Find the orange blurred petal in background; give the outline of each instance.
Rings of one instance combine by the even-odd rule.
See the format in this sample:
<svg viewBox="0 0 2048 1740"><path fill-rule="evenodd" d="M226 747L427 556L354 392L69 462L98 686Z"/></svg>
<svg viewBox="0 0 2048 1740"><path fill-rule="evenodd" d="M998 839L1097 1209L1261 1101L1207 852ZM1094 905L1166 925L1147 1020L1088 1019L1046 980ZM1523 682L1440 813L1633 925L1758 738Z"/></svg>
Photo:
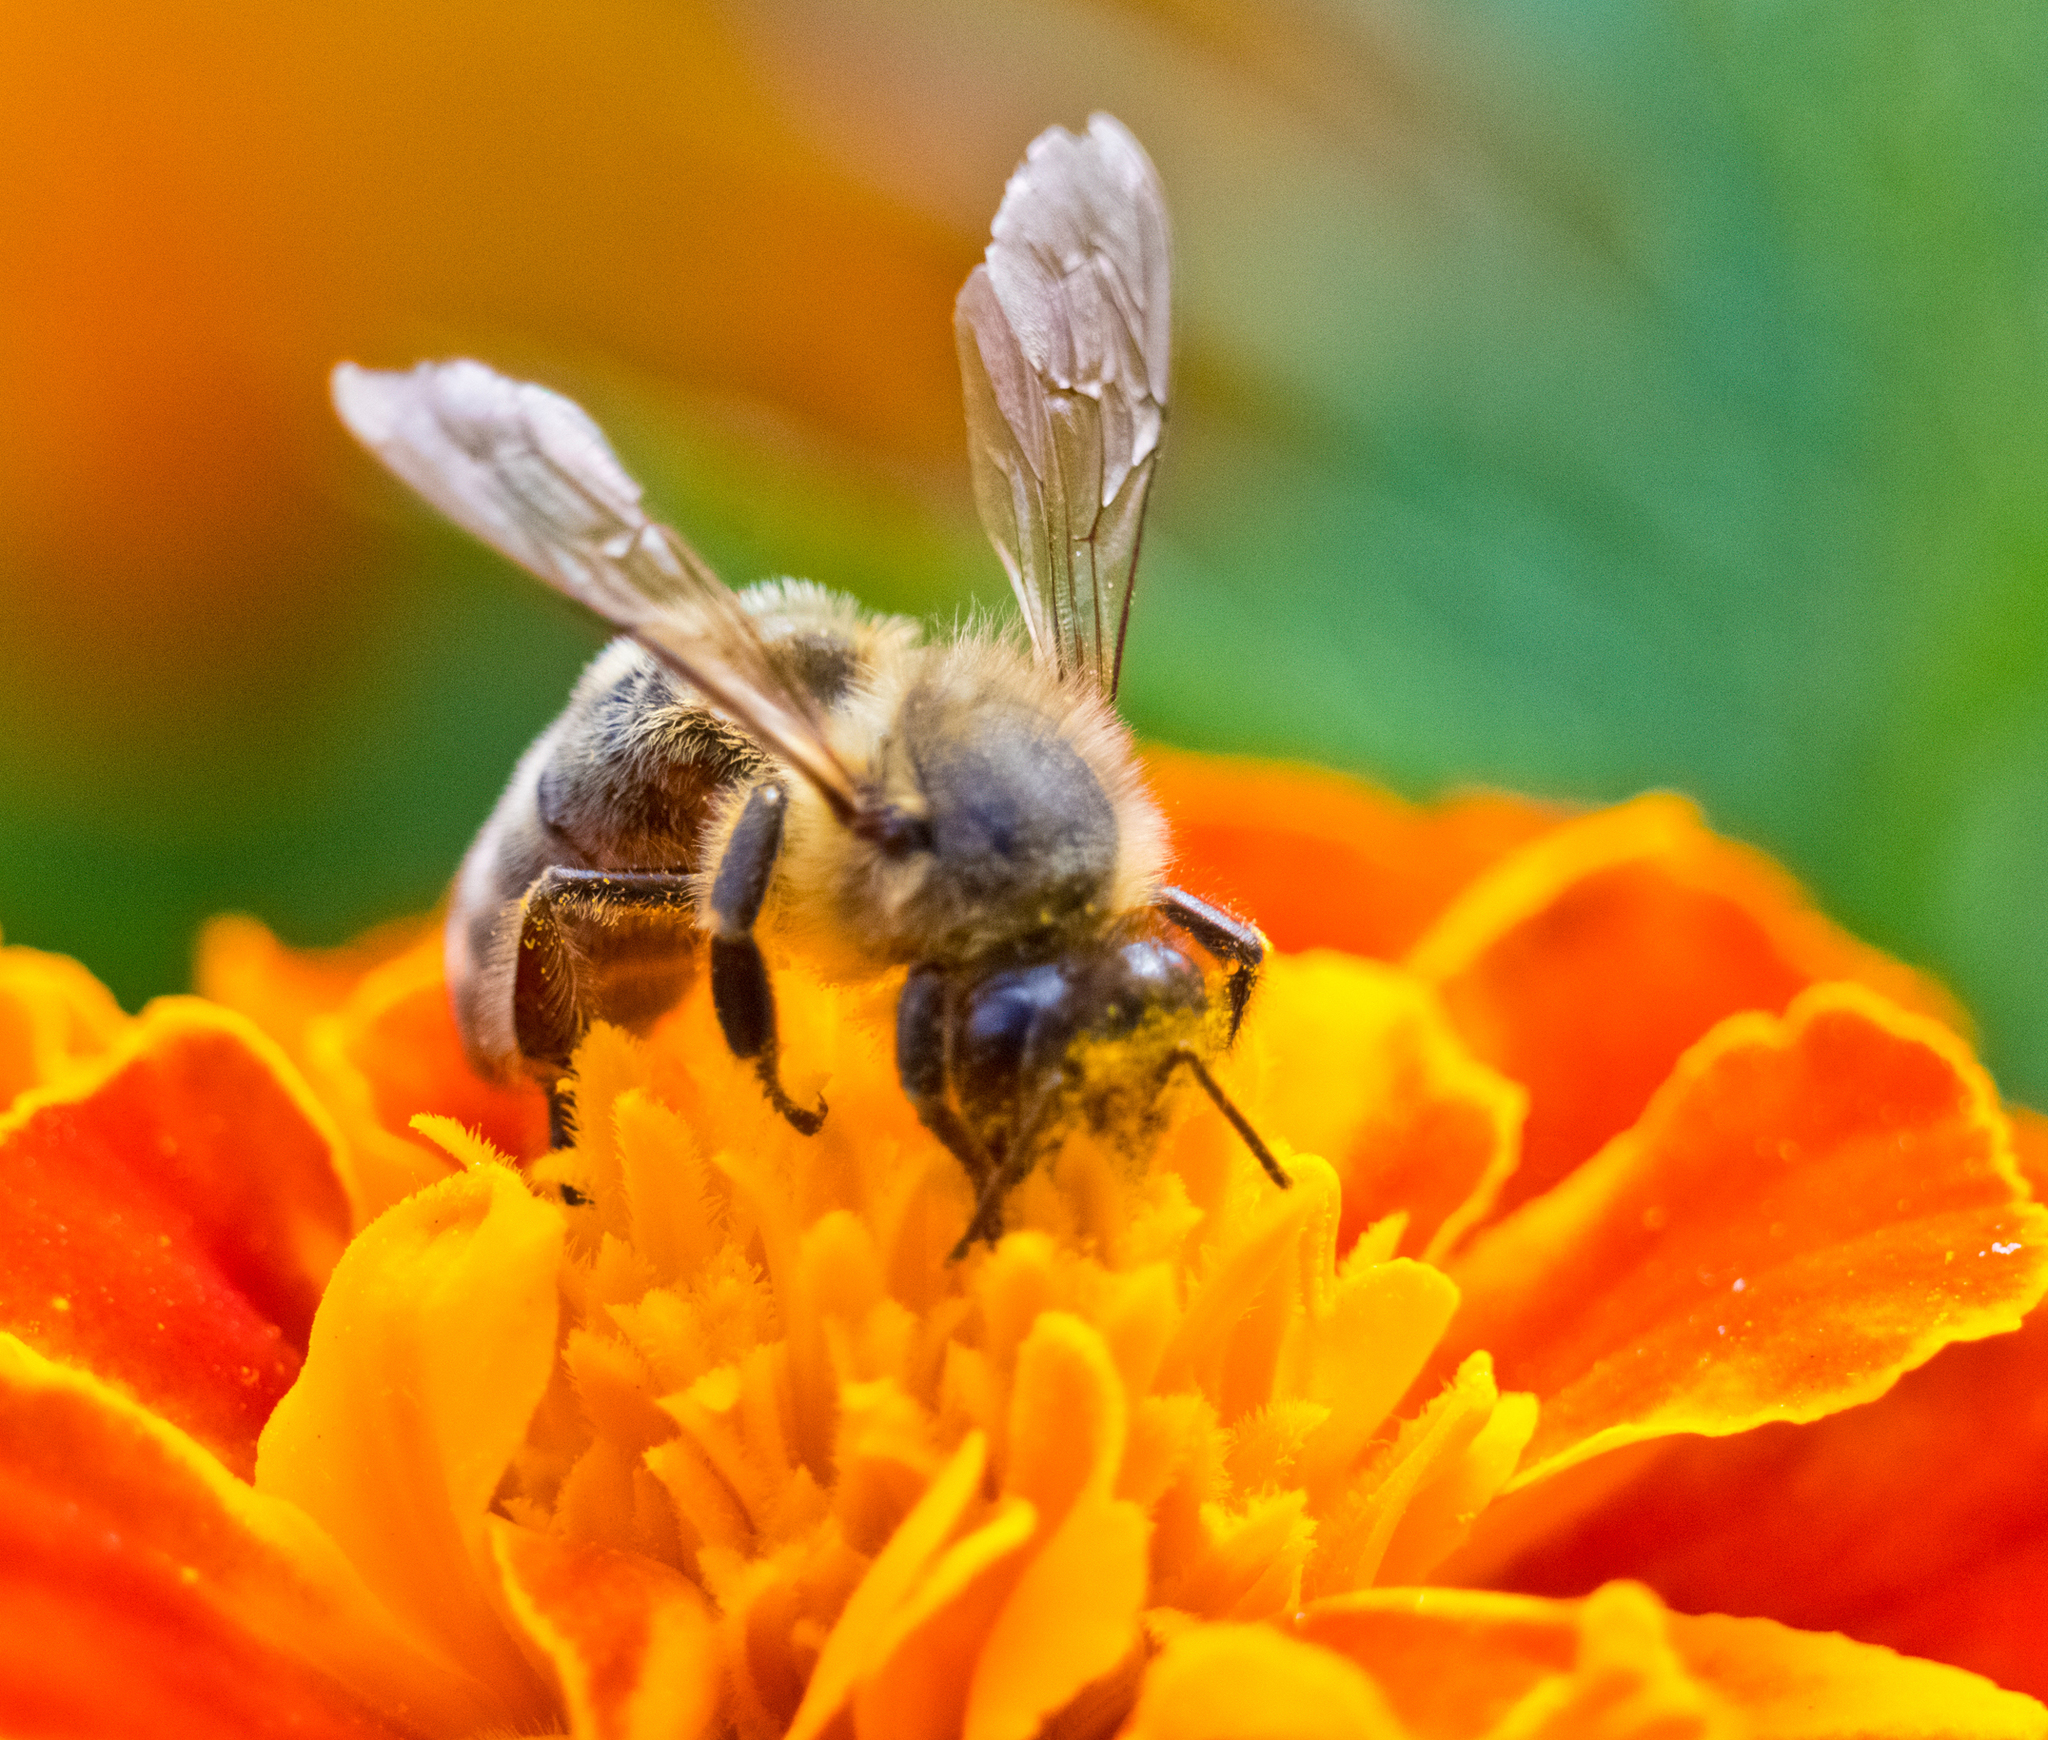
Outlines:
<svg viewBox="0 0 2048 1740"><path fill-rule="evenodd" d="M285 11L237 2L208 8L26 8L13 18L0 123L6 273L0 308L0 509L21 573L69 578L8 599L16 634L49 649L86 646L128 710L103 722L130 744L138 713L175 734L180 693L279 685L322 666L320 636L357 617L361 526L322 485L344 453L318 385L339 356L403 362L429 334L564 333L658 377L775 399L845 438L917 457L958 454L960 415L947 327L951 297L975 246L883 200L835 168L780 115L733 24L704 9L676 18L639 4L568 13L533 5ZM929 334L920 373L876 334L902 326ZM30 689L65 681L65 671L23 666ZM33 725L32 696L12 695L9 717ZM661 163L660 174L621 175L620 163Z"/></svg>
<svg viewBox="0 0 2048 1740"><path fill-rule="evenodd" d="M1802 988L1827 979L1851 979L1959 1027L1963 1016L1941 988L1839 930L1812 908L1794 882L1761 854L1710 833L1691 804L1669 794L1654 794L1563 825L1468 885L1405 958L1409 969L1436 986L1478 1056L1530 1088L1531 1104L1521 1161L1502 1198L1503 1209L1540 1193L1634 1121L1683 1051L1721 1019L1745 1010L1781 1011Z"/></svg>

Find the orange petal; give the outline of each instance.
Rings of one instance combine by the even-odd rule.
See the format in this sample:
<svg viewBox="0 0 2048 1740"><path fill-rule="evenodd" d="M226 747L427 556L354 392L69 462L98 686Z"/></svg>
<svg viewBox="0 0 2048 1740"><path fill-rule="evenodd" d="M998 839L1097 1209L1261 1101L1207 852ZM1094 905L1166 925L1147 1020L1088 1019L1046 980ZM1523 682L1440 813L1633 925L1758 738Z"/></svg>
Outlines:
<svg viewBox="0 0 2048 1740"><path fill-rule="evenodd" d="M1319 950L1272 961L1246 1038L1264 1067L1256 1121L1267 1134L1287 1140L1294 1150L1322 1155L1336 1168L1343 1190L1337 1249L1341 1257L1370 1225L1399 1210L1409 1216L1397 1249L1435 1260L1487 1212L1516 1162L1517 1138L1527 1099L1524 1089L1472 1058L1428 987L1399 969Z"/></svg>
<svg viewBox="0 0 2048 1740"><path fill-rule="evenodd" d="M555 1359L562 1225L559 1212L537 1200L509 1167L489 1166L451 1178L400 1203L359 1234L338 1264L321 1305L300 1379L274 1412L259 1443L256 1488L299 1505L332 1536L380 1598L419 1634L489 1685L509 1707L538 1722L550 1718L554 1703L498 1616L484 1518L549 1380Z"/></svg>
<svg viewBox="0 0 2048 1740"><path fill-rule="evenodd" d="M1781 1011L1800 990L1819 980L1853 978L1898 1002L1958 1026L1962 1018L1940 988L1840 931L1808 906L1796 885L1759 853L1710 834L1689 802L1657 793L1561 826L1497 863L1466 890L1408 956L1411 969L1440 988L1453 1020L1481 1059L1529 1087L1531 1102L1521 1163L1502 1195L1503 1210L1538 1194L1633 1121L1684 1050L1721 1019L1744 1009Z"/></svg>
<svg viewBox="0 0 2048 1740"><path fill-rule="evenodd" d="M1154 748L1144 753L1147 776L1172 828L1176 856L1171 875L1192 893L1224 903L1257 922L1277 948L1291 952L1322 946L1382 959L1398 958L1463 885L1496 858L1552 826L1561 812L1525 799L1493 793L1465 795L1426 811L1348 776L1307 767Z"/></svg>
<svg viewBox="0 0 2048 1740"><path fill-rule="evenodd" d="M167 999L151 1006L110 1057L88 1074L24 1097L0 1126L0 1322L46 1352L116 1379L244 1472L252 1466L257 1432L298 1371L320 1290L346 1236L348 1217L331 1128L278 1050L244 1020L192 999Z"/></svg>
<svg viewBox="0 0 2048 1740"><path fill-rule="evenodd" d="M2048 1639L2040 1602L2048 1567L2048 1317L2036 1311L2017 1333L1946 1349L1875 1403L1802 1426L1772 1425L1731 1439L1676 1439L1591 1507L1518 1550L1469 1567L1490 1582L1536 1593L1569 1595L1615 1575L1641 1578L1681 1610L1765 1614L1808 1629L1831 1630L1971 1669L2013 1689L2048 1696Z"/></svg>
<svg viewBox="0 0 2048 1740"><path fill-rule="evenodd" d="M4 1112L19 1093L53 1081L78 1062L98 1055L115 1042L128 1021L110 993L81 965L65 957L22 947L0 947L0 1112Z"/></svg>
<svg viewBox="0 0 2048 1740"><path fill-rule="evenodd" d="M1765 1619L1687 1618L1667 1613L1646 1590L1626 1583L1609 1585L1581 1602L1559 1602L1463 1590L1374 1590L1317 1603L1296 1619L1295 1635L1354 1663L1372 1677L1408 1733L1444 1738L1493 1734L1655 1740L1674 1735L1798 1736L1802 1740L1944 1736L1982 1740L2037 1740L2048 1731L2048 1709L1968 1673L1831 1636L1797 1632Z"/></svg>
<svg viewBox="0 0 2048 1740"><path fill-rule="evenodd" d="M692 1740L708 1731L718 1708L719 1672L710 1619L701 1593L678 1573L639 1555L536 1532L493 1518L490 1534L508 1602L524 1633L543 1651L555 1672L575 1740Z"/></svg>
<svg viewBox="0 0 2048 1740"><path fill-rule="evenodd" d="M1503 1386L1535 1391L1543 1411L1520 1484L1621 1444L1675 1432L1736 1433L1770 1420L1805 1420L1871 1399L1946 1344L2010 1330L2048 1285L2048 1213L2024 1199L2006 1124L1983 1072L1950 1031L1850 984L1808 991L1783 1019L1755 1014L1730 1019L1687 1055L1638 1125L1548 1194L1483 1234L1452 1271L1466 1297L1452 1338L1494 1352Z"/></svg>
<svg viewBox="0 0 2048 1740"><path fill-rule="evenodd" d="M449 1001L438 930L361 978L338 1011L309 1019L305 1040L309 1072L344 1125L362 1179L359 1223L447 1172L440 1150L413 1130L412 1119L422 1113L447 1117L514 1157L530 1157L547 1151L548 1131L545 1096L534 1083L491 1084L476 1076L467 1065Z"/></svg>
<svg viewBox="0 0 2048 1740"><path fill-rule="evenodd" d="M290 949L257 919L229 913L204 924L195 947L193 986L199 996L245 1014L296 1058L302 1056L307 1025L314 1017L339 1010L365 975L440 931L434 919L410 917L390 921L337 948Z"/></svg>
<svg viewBox="0 0 2048 1740"><path fill-rule="evenodd" d="M351 1736L473 1732L507 1716L478 1686L414 1645L370 1595L332 1544L296 1508L256 1495L190 1439L87 1374L65 1369L0 1335L0 1718L9 1733Z"/></svg>

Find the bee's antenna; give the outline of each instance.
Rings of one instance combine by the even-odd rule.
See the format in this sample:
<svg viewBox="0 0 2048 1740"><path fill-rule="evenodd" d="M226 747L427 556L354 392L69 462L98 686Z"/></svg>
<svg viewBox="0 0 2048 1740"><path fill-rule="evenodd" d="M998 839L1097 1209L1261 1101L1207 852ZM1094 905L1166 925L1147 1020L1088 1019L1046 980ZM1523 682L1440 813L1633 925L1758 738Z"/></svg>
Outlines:
<svg viewBox="0 0 2048 1740"><path fill-rule="evenodd" d="M1198 1082L1245 1143L1275 1184L1282 1189L1291 1188L1292 1181L1251 1124L1231 1101L1195 1052L1180 1047L1170 1054L1162 1075L1183 1063L1189 1068Z"/></svg>

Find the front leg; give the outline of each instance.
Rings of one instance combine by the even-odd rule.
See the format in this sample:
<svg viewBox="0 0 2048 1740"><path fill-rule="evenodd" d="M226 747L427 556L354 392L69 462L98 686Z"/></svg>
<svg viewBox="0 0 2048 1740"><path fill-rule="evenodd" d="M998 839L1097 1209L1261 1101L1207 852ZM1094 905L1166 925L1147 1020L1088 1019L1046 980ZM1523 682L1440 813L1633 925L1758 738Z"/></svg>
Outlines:
<svg viewBox="0 0 2048 1740"><path fill-rule="evenodd" d="M814 1135L821 1126L827 1109L822 1100L816 1110L802 1109L789 1098L779 1079L777 1030L773 992L762 954L752 932L763 904L783 838L788 796L780 785L766 781L754 788L727 842L715 876L710 898L712 999L721 1027L735 1057L755 1062L756 1073L771 1104L802 1134Z"/></svg>
<svg viewBox="0 0 2048 1740"><path fill-rule="evenodd" d="M1011 1013L1028 1017L1015 1071L1020 1096L1001 1160L981 1180L975 1210L949 1261L961 1261L977 1239L994 1247L1003 1235L1006 1200L1040 1158L1061 1107L1066 1081L1066 1059L1078 1026L1077 1008L1069 984L1062 978L1060 994L1040 1002L1034 998L1011 1006Z"/></svg>
<svg viewBox="0 0 2048 1740"><path fill-rule="evenodd" d="M949 1262L963 1261L976 1240L984 1240L993 1248L1001 1239L1004 1228L1004 1210L1007 1197L1026 1178L1037 1158L1044 1126L1057 1103L1062 1082L1057 1070L1041 1071L1033 1081L1002 1162L981 1181L975 1208L967 1228L949 1256Z"/></svg>
<svg viewBox="0 0 2048 1740"><path fill-rule="evenodd" d="M993 1169L993 1159L949 1099L950 1068L947 1044L947 981L942 968L927 964L911 969L897 1006L897 1062L901 1086L922 1123L958 1160L979 1193Z"/></svg>
<svg viewBox="0 0 2048 1740"><path fill-rule="evenodd" d="M1173 886L1160 889L1154 908L1169 921L1194 938L1202 947L1230 967L1226 988L1230 1011L1229 1042L1234 1042L1261 971L1267 944L1261 932L1254 926Z"/></svg>

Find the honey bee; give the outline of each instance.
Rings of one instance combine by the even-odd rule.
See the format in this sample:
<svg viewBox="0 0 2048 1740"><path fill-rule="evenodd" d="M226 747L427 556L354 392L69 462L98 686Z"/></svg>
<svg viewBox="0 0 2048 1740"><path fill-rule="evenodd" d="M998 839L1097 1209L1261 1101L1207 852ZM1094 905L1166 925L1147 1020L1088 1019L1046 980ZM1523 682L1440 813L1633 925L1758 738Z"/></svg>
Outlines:
<svg viewBox="0 0 2048 1740"><path fill-rule="evenodd" d="M1021 604L1029 645L982 625L930 642L917 626L806 582L771 580L734 593L675 532L655 520L594 421L566 398L463 359L385 373L342 363L332 377L339 416L370 452L456 522L623 631L586 669L563 713L524 756L457 874L446 930L447 977L469 1059L486 1076L535 1075L550 1091L557 1143L570 1139L574 1109L564 1079L575 1044L594 1018L642 1032L682 995L708 945L712 1001L726 1041L793 1127L814 1134L827 1109L797 1104L782 1086L773 985L754 931L763 914L840 976L908 969L897 1005L897 1069L912 1107L973 1180L977 1203L955 1255L1001 1234L1006 1195L1078 1123L1127 1137L1157 1125L1167 1078L1183 1067L1222 1109L1277 1185L1289 1179L1207 1067L1234 1040L1264 959L1258 929L1162 881L1167 833L1114 708L1144 511L1164 427L1169 365L1170 242L1163 192L1151 161L1120 122L1098 113L1080 137L1056 126L1036 139L1007 185L986 253L957 296L955 319L977 508ZM1221 1004L1160 919L1215 958Z"/></svg>

